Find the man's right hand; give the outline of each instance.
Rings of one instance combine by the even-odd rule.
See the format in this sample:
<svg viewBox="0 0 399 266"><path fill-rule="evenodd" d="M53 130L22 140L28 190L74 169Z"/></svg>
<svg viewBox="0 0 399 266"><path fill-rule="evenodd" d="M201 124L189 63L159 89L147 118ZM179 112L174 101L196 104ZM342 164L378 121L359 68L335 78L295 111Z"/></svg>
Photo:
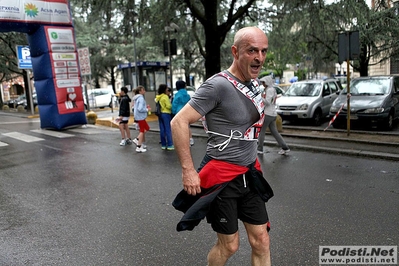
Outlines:
<svg viewBox="0 0 399 266"><path fill-rule="evenodd" d="M192 170L187 170L183 171L182 176L182 181L184 190L190 195L194 196L197 194L201 193L200 183L200 179L199 175L195 169L190 169Z"/></svg>

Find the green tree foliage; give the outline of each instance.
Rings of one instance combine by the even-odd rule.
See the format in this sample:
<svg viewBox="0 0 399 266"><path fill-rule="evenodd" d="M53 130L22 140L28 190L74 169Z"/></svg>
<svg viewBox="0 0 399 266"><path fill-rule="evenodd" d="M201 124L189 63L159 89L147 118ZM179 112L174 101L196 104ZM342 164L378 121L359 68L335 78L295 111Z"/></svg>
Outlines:
<svg viewBox="0 0 399 266"><path fill-rule="evenodd" d="M186 74L196 73L203 77L203 63L205 67L205 78L210 76L220 71L223 61L223 67L228 59L231 63L231 55L229 47L226 53L222 54L224 41L231 31L249 23L256 23L259 19L259 11L255 4L257 0L251 0L244 3L237 1L193 1L185 0L165 1L145 1L123 0L116 1L92 0L79 1L71 0L75 21L76 33L79 46L87 46L91 49L92 59L97 69L93 75L96 80L110 74L110 66L115 66L116 62L132 61L132 31L136 32L137 50L138 59L163 59L162 42L166 37L165 27L172 23L179 25L180 29L175 33L170 33L172 38L176 38L181 54L175 57L177 66L184 69ZM135 12L138 16L133 18Z"/></svg>
<svg viewBox="0 0 399 266"><path fill-rule="evenodd" d="M370 62L382 62L392 57L399 58L398 31L398 9L388 8L382 4L377 6L377 12L369 8L363 0L341 0L328 4L322 0L271 0L267 2L258 0L241 1L233 0L204 1L186 0L117 0L113 1L97 0L71 0L76 38L78 47L89 47L91 52L92 77L98 86L99 80L107 80L115 86L115 73L117 64L134 61L133 31L136 38L136 52L138 61L168 61L163 52L163 40L168 37L164 27L173 22L179 26L178 32L172 32L170 36L177 39L178 49L182 52L173 57L174 69L184 69L186 82L190 73L196 73L205 79L229 66L232 60L230 48L235 31L244 26L255 25L267 30L269 38L269 52L265 67L266 72L273 71L277 76L282 74L288 64L298 65L301 71L318 72L332 72L334 63L338 63L338 33L350 30L360 30L361 53L358 60L354 61L353 67L363 75L367 75ZM0 50L2 63L2 80L12 73L21 71L11 67L16 53L6 46L13 46L21 41L13 41L14 33L8 33L11 37L3 37L0 45L5 48Z"/></svg>
<svg viewBox="0 0 399 266"><path fill-rule="evenodd" d="M22 33L14 32L1 32L0 35L0 83L10 80L15 77L20 75L24 76L25 84L27 84L27 80L26 71L18 68L18 65L16 47L18 45L28 45L26 34ZM3 105L2 101L2 97L0 97L0 106ZM23 91L18 91L17 90L18 94L23 94Z"/></svg>
<svg viewBox="0 0 399 266"><path fill-rule="evenodd" d="M0 33L0 82L2 82L10 79L16 75L22 75L22 70L18 68L18 65L16 47L18 45L26 45L28 44L26 36L24 33L10 32Z"/></svg>
<svg viewBox="0 0 399 266"><path fill-rule="evenodd" d="M271 3L275 9L275 19L273 22L273 34L279 34L280 38L276 41L280 44L286 43L285 49L290 50L289 54L295 58L295 55L311 59L312 65L305 63L313 72L324 71L328 71L331 65L338 62L338 34L341 32L358 30L360 34L360 47L361 52L358 60L355 60L353 66L356 71L359 71L362 76L367 76L369 67L372 61L379 63L398 56L398 47L397 43L399 16L396 8L389 8L383 5L378 5L377 10L373 10L366 4L364 0L343 0L328 4L321 0L317 1L307 0L272 0ZM291 64L300 59L299 58L291 60ZM298 47L292 50L291 44ZM385 3L383 0L378 3Z"/></svg>
<svg viewBox="0 0 399 266"><path fill-rule="evenodd" d="M119 1L99 1L71 1L71 5L73 9L76 36L76 40L78 47L89 47L91 56L92 76L95 82L94 86L99 87L99 80L107 80L112 86L115 92L115 68L119 63L124 62L129 56L122 57L125 47L128 42L128 37L132 35L126 32L132 32L132 24L125 20L119 21L120 16L128 17L129 2L121 6L125 9L119 9Z"/></svg>
<svg viewBox="0 0 399 266"><path fill-rule="evenodd" d="M205 60L205 65L206 77L209 77L221 70L221 48L227 36L232 29L236 30L245 24L245 19L248 19L253 22L258 21L258 11L255 5L257 1L255 0L251 0L244 2L240 2L235 0L231 1L207 1L181 0L191 12L192 19L197 21L201 24L204 35L204 41L197 39L201 54L202 54ZM194 24L193 31L197 32L198 24Z"/></svg>

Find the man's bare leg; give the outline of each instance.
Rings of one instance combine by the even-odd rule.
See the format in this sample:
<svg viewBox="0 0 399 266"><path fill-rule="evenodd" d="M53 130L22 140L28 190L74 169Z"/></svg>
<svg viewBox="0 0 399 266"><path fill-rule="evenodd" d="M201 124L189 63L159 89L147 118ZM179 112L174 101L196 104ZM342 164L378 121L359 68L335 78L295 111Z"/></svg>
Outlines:
<svg viewBox="0 0 399 266"><path fill-rule="evenodd" d="M208 254L208 266L223 266L232 255L238 250L239 244L239 236L237 231L235 234L228 235L222 234L217 233L217 235L218 239L216 244L212 248Z"/></svg>
<svg viewBox="0 0 399 266"><path fill-rule="evenodd" d="M251 263L252 266L271 266L270 246L270 242L269 235L267 231L267 224L261 225L253 225L246 223L244 223L248 236L249 242L252 248Z"/></svg>

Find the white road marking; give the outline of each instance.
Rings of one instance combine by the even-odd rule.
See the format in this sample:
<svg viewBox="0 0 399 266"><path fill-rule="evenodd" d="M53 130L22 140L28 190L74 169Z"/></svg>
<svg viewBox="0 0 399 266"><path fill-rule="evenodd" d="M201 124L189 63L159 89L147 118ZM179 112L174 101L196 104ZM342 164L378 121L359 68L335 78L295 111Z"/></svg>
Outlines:
<svg viewBox="0 0 399 266"><path fill-rule="evenodd" d="M58 138L66 138L76 136L74 135L57 131L41 129L37 129L39 130L31 130L31 132L33 132L50 136Z"/></svg>
<svg viewBox="0 0 399 266"><path fill-rule="evenodd" d="M0 147L8 146L8 144L0 141Z"/></svg>
<svg viewBox="0 0 399 266"><path fill-rule="evenodd" d="M21 133L17 132L11 132L7 133L3 133L2 135L6 136L22 141L30 143L31 142L43 141L44 139L36 137Z"/></svg>
<svg viewBox="0 0 399 266"><path fill-rule="evenodd" d="M94 134L102 134L106 131L111 132L115 132L120 130L116 128L106 128L108 127L100 128L92 128L86 127L88 128L79 128L69 129L68 131L76 132L77 133L89 135Z"/></svg>

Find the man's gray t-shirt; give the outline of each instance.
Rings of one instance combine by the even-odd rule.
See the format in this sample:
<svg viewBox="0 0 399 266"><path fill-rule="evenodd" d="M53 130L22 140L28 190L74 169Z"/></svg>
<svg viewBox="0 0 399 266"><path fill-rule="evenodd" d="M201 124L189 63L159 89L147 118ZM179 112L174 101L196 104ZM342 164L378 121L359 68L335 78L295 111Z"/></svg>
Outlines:
<svg viewBox="0 0 399 266"><path fill-rule="evenodd" d="M260 116L258 111L253 103L229 81L224 76L216 75L203 83L198 89L189 102L192 107L203 116L205 116L209 131L218 133L219 134L208 133L207 154L212 158L229 162L234 164L246 166L254 162L256 159L257 140L244 140L232 139L222 151L213 146L227 141L228 137L217 135L222 134L229 137L233 131L235 136L239 135L239 131L243 137L246 130L259 120ZM226 71L225 73L230 74Z"/></svg>

